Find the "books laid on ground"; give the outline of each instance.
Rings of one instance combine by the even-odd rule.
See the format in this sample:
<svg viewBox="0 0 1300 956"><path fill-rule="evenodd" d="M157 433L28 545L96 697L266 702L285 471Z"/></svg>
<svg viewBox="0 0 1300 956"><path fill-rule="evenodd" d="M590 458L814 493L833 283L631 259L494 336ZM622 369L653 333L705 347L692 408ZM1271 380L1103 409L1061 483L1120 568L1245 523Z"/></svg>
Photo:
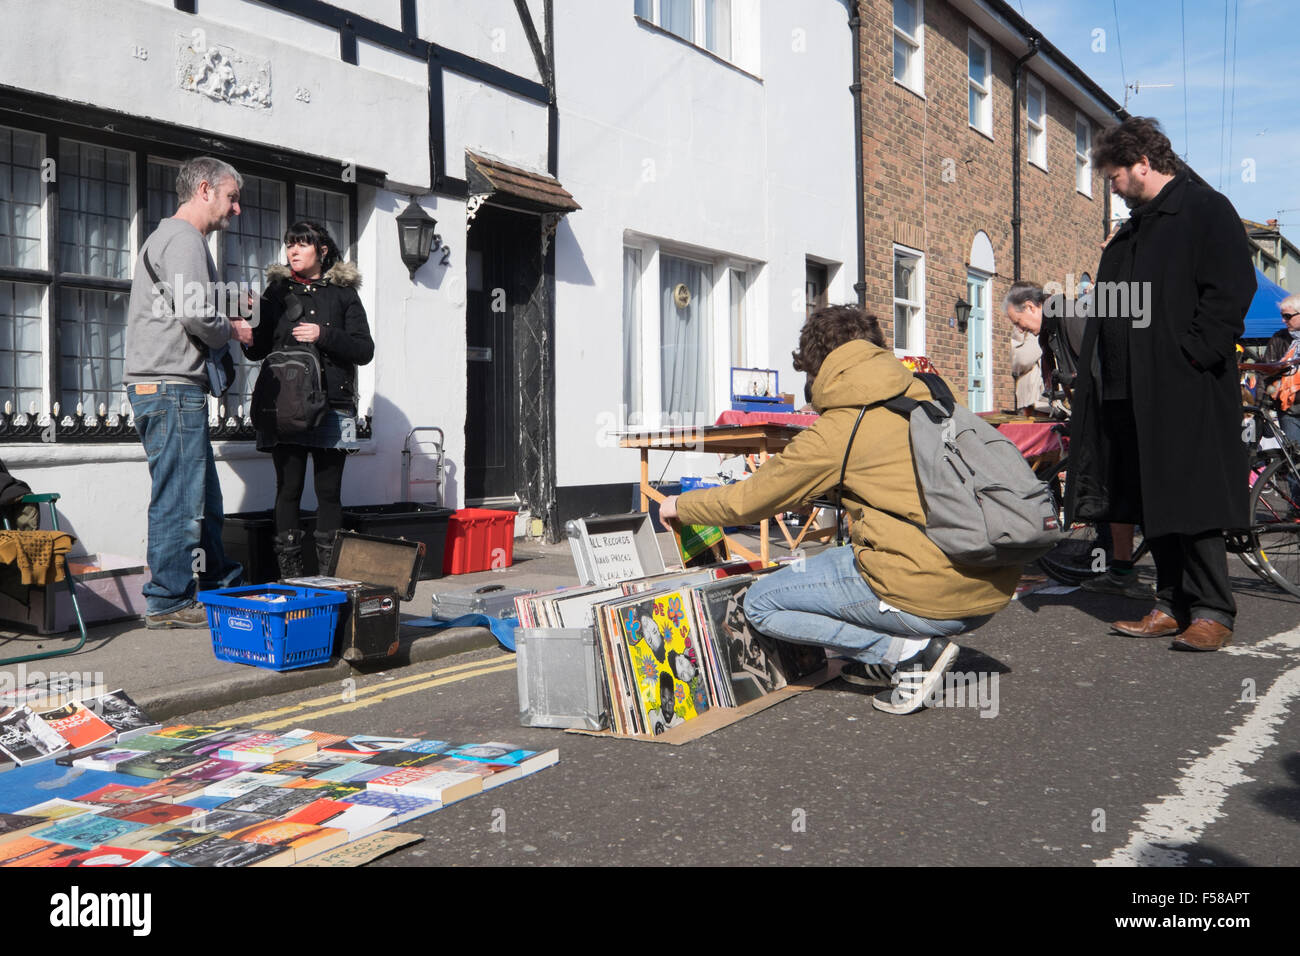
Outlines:
<svg viewBox="0 0 1300 956"><path fill-rule="evenodd" d="M300 728L285 734L220 726L158 725L118 691L117 705L97 712L93 706L63 705L51 718L92 726L89 733L61 735L29 707L8 708L0 719L10 718L10 732L2 738L24 764L0 778L0 866L219 866L360 865L421 837L391 832L394 827L489 789L506 785L558 761L558 751L532 751L509 742L464 742L370 735L339 736ZM74 753L72 746L104 732L81 714L81 708L97 719L110 711L109 736ZM231 761L223 753L255 759Z"/></svg>
<svg viewBox="0 0 1300 956"><path fill-rule="evenodd" d="M162 725L149 719L124 690L119 689L109 693L83 700L85 706L113 728L117 735L117 742L122 743L134 737L144 735L162 729Z"/></svg>
<svg viewBox="0 0 1300 956"><path fill-rule="evenodd" d="M73 702L56 709L42 712L39 715L53 730L66 740L71 750L82 750L108 739L115 739L116 733L112 727L79 702Z"/></svg>

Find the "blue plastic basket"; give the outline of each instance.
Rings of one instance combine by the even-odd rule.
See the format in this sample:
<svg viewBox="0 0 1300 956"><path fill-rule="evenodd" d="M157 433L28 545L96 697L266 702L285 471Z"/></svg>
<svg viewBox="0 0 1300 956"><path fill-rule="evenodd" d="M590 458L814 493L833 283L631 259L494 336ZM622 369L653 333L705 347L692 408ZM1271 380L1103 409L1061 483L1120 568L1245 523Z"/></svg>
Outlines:
<svg viewBox="0 0 1300 956"><path fill-rule="evenodd" d="M326 662L332 657L339 607L349 599L345 592L281 585L254 585L199 592L196 597L205 607L212 636L214 653L217 659L280 671L284 671ZM281 601L259 600L254 595L271 595L285 598Z"/></svg>

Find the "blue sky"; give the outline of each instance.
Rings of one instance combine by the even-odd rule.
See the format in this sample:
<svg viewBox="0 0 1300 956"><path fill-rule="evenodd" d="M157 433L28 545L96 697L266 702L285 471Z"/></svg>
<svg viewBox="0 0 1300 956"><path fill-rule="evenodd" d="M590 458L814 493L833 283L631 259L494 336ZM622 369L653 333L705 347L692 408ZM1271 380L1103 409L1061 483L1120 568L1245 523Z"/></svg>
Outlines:
<svg viewBox="0 0 1300 956"><path fill-rule="evenodd" d="M1226 0L1216 0L1144 0L1140 3L1105 0L1008 0L1023 16L1121 105L1125 102L1125 86L1139 85L1139 91L1128 90L1128 112L1158 118L1176 149L1207 182L1227 195L1241 216L1258 221L1277 218L1286 237L1300 246L1300 63L1300 32L1296 28L1297 0ZM1243 182L1243 162L1252 160L1255 182ZM1104 51L1093 49L1096 29L1104 30ZM1185 12L1186 60L1184 56L1181 10ZM1235 78L1233 55L1234 16L1236 27Z"/></svg>

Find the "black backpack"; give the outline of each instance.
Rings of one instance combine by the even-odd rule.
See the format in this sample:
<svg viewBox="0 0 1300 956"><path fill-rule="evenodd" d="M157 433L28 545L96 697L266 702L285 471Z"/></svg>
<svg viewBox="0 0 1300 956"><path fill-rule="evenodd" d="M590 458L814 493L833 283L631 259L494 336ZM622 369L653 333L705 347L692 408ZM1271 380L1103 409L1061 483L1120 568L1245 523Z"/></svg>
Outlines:
<svg viewBox="0 0 1300 956"><path fill-rule="evenodd" d="M324 418L328 405L320 356L315 348L305 343L276 349L263 361L252 398L254 421L270 424L267 420L273 416L276 434L280 437L303 434L318 426Z"/></svg>

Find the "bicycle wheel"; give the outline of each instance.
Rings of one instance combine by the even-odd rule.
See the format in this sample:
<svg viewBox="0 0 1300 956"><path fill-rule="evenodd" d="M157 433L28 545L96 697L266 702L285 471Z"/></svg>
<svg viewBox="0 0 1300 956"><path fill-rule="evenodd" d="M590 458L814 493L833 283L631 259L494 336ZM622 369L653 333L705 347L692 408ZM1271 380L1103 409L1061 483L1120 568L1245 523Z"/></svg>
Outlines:
<svg viewBox="0 0 1300 956"><path fill-rule="evenodd" d="M1286 458L1278 458L1270 463L1254 482L1250 496L1252 553L1259 565L1276 585L1292 594L1300 596L1300 477L1295 474Z"/></svg>

